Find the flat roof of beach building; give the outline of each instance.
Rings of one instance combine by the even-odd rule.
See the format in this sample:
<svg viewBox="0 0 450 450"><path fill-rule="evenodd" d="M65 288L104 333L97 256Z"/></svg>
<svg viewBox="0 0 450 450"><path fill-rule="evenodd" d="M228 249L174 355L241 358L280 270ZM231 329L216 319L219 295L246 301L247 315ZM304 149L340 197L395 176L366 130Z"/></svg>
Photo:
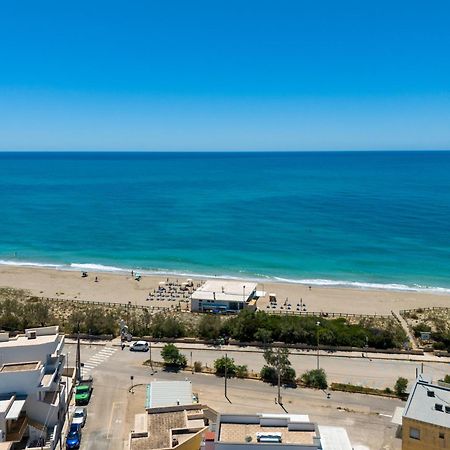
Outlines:
<svg viewBox="0 0 450 450"><path fill-rule="evenodd" d="M192 294L191 298L195 300L212 300L232 302L240 302L247 301L254 293L256 291L257 283L244 281L232 280L215 280L208 280Z"/></svg>

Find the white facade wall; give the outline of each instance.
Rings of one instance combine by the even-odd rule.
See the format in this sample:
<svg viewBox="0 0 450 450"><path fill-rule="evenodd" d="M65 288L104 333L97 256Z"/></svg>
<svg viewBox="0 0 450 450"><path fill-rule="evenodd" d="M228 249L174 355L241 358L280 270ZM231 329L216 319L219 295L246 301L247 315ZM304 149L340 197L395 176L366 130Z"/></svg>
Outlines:
<svg viewBox="0 0 450 450"><path fill-rule="evenodd" d="M4 394L15 393L22 396L24 394L29 395L37 392L41 380L44 373L44 367L39 368L41 369L15 372L0 372L0 394Z"/></svg>
<svg viewBox="0 0 450 450"><path fill-rule="evenodd" d="M16 340L0 341L0 367L9 363L19 363L40 362L41 366L37 369L19 371L0 371L0 394L6 394L27 395L26 401L22 409L29 419L45 425L50 429L60 425L64 421L67 398L66 390L67 386L66 382L60 383L65 361L65 357L62 353L64 345L64 336L49 333L54 330L48 329L36 330L36 341L22 337ZM53 379L48 386L41 386L44 375L54 373ZM57 392L52 404L42 400L48 392ZM0 431L5 429L6 423L0 420ZM43 336L44 342L39 342L39 336ZM47 383L51 380L47 379Z"/></svg>
<svg viewBox="0 0 450 450"><path fill-rule="evenodd" d="M59 345L64 346L64 336L60 336L56 342L32 343L32 339L27 341L26 345L3 345L0 341L0 365L4 364L34 361L40 361L45 365L49 356L57 351Z"/></svg>

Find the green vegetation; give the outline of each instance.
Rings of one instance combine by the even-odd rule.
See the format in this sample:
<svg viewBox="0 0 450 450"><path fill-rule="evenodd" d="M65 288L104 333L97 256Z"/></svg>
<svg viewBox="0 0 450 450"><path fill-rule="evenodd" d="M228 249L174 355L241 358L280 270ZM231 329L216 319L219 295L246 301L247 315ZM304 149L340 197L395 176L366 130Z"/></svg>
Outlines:
<svg viewBox="0 0 450 450"><path fill-rule="evenodd" d="M367 344L371 347L383 349L402 347L407 338L405 333L401 326L392 319L389 324L382 327L373 319L364 318L354 325L344 318L332 319L326 319L322 317L285 315L271 315L261 311L254 312L244 309L240 314L225 321L222 326L222 332L234 339L244 342L262 341L266 343L270 340L283 342L289 344L302 343L312 345L317 345L317 331L319 335L319 341L321 345L363 347ZM318 320L320 324L319 330L316 329Z"/></svg>
<svg viewBox="0 0 450 450"><path fill-rule="evenodd" d="M431 332L430 339L433 349L446 351L450 352L450 308L420 308L415 310L403 313L403 316L413 332L416 338L419 338L421 332Z"/></svg>
<svg viewBox="0 0 450 450"><path fill-rule="evenodd" d="M332 383L329 389L336 391L340 391L352 393L356 393L373 395L382 396L395 397L395 395L389 387L385 388L384 390L380 389L371 388L357 385L341 383Z"/></svg>
<svg viewBox="0 0 450 450"><path fill-rule="evenodd" d="M247 378L248 376L248 369L247 365L236 365L236 377L239 378Z"/></svg>
<svg viewBox="0 0 450 450"><path fill-rule="evenodd" d="M402 397L405 395L408 384L408 380L406 378L400 377L399 377L396 382L394 388L394 390L397 396Z"/></svg>
<svg viewBox="0 0 450 450"><path fill-rule="evenodd" d="M305 386L318 389L327 389L328 385L326 374L323 369L314 369L303 373L301 377L301 381Z"/></svg>
<svg viewBox="0 0 450 450"><path fill-rule="evenodd" d="M291 367L291 363L289 359L289 348L278 348L275 350L269 346L264 352L264 358L267 364L261 369L260 378L264 381L274 384L278 384L278 376L279 374L281 383L290 385L294 384L296 375L295 370Z"/></svg>
<svg viewBox="0 0 450 450"><path fill-rule="evenodd" d="M202 372L203 367L202 362L198 361L195 361L194 364L194 372Z"/></svg>
<svg viewBox="0 0 450 450"><path fill-rule="evenodd" d="M161 355L165 364L167 368L181 369L187 366L187 359L179 350L174 344L169 343L165 345L161 351Z"/></svg>
<svg viewBox="0 0 450 450"><path fill-rule="evenodd" d="M400 348L407 339L403 329L394 319L378 318L366 318L356 321L342 318L336 319L329 319L322 317L287 315L273 315L260 311L243 310L235 316L224 316L175 312L156 313L146 308L134 308L127 305L95 305L72 301L55 301L31 297L26 291L2 288L0 292L0 328L9 331L22 331L28 327L59 325L62 331L69 334L76 333L79 329L82 334L118 336L120 319L124 319L132 336L151 336L158 339L167 338L198 337L224 344L229 337L241 342L258 342L266 346L275 341L290 344L304 344L316 346L318 336L320 344L326 346L350 346L362 348L367 345L380 349ZM444 331L434 331L443 335L443 346L447 345ZM448 335L448 344L450 347L450 335ZM319 320L321 327L316 327Z"/></svg>
<svg viewBox="0 0 450 450"><path fill-rule="evenodd" d="M225 376L225 370L227 373L227 377L232 377L236 375L237 367L235 363L233 358L226 357L222 357L217 359L214 361L214 366L216 373L216 375L221 376Z"/></svg>
<svg viewBox="0 0 450 450"><path fill-rule="evenodd" d="M206 315L202 315L198 323L197 332L198 337L209 340L214 340L219 338L221 334L221 320L219 316Z"/></svg>
<svg viewBox="0 0 450 450"><path fill-rule="evenodd" d="M150 326L149 331L152 336L156 338L179 338L185 336L185 328L182 322L171 316L166 316L162 314L156 314L153 318Z"/></svg>

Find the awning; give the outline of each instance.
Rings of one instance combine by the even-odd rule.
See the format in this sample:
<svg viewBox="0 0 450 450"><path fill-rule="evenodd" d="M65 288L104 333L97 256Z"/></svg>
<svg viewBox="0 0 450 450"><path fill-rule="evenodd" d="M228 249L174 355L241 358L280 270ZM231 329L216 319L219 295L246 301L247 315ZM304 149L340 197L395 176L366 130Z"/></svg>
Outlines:
<svg viewBox="0 0 450 450"><path fill-rule="evenodd" d="M6 420L17 420L19 417L23 407L25 403L25 400L14 400L14 401L9 410L6 416Z"/></svg>

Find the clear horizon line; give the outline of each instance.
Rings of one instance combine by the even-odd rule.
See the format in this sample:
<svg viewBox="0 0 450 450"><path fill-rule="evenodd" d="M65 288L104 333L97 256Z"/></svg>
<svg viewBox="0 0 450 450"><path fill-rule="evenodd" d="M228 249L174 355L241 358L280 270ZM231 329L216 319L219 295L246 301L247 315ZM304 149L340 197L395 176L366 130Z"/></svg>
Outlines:
<svg viewBox="0 0 450 450"><path fill-rule="evenodd" d="M63 149L0 149L0 153L344 153L353 152L368 153L395 152L399 153L406 152L450 152L450 147L442 149L427 148L417 149L360 149L320 149L316 150L306 149L296 149L292 150L288 149L212 149L208 150L198 149L173 149L169 150L147 149Z"/></svg>

